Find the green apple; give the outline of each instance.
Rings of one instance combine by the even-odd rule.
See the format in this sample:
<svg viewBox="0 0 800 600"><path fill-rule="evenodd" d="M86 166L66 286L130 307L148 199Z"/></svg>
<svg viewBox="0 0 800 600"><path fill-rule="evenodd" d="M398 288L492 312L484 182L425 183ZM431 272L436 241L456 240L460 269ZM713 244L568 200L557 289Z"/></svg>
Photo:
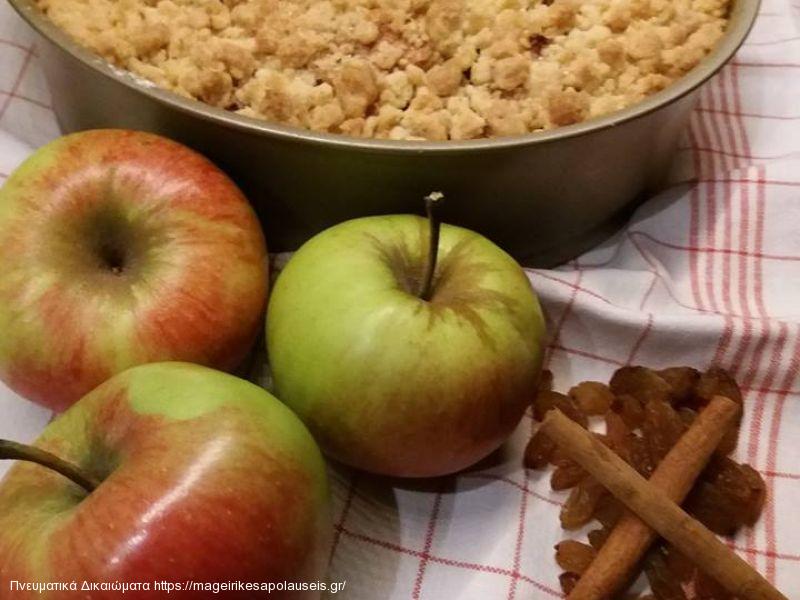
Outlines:
<svg viewBox="0 0 800 600"><path fill-rule="evenodd" d="M22 396L60 412L116 372L137 364L169 360L193 362L224 370L234 370L246 355L262 327L267 290L266 247L257 218L242 193L228 177L200 154L167 139L142 132L100 129L64 136L39 149L11 175L0 191L0 378Z"/></svg>
<svg viewBox="0 0 800 600"><path fill-rule="evenodd" d="M0 483L0 580L3 584L2 597L59 599L76 597L117 598L119 591L93 592L9 592L10 582L150 583L150 592L129 588L124 598L166 598L169 594L152 586L159 581L194 585L235 581L260 585L271 582L313 583L324 576L331 531L326 474L321 453L305 426L282 404L260 387L223 373L187 363L157 363L128 369L95 389L51 423L31 449L0 441L0 457L39 461L52 469L28 462L16 463ZM188 598L216 598L210 590L172 588ZM256 589L231 595L238 598L264 598L265 591ZM314 592L277 594L282 598L316 598Z"/></svg>
<svg viewBox="0 0 800 600"><path fill-rule="evenodd" d="M379 474L415 477L440 475L464 469L496 450L515 428L534 395L541 362L544 325L538 300L523 270L508 254L479 234L454 226L439 226L436 219L401 215L361 218L337 225L312 238L293 256L277 279L268 307L267 342L276 395L301 417L322 447L332 457L347 464Z"/></svg>

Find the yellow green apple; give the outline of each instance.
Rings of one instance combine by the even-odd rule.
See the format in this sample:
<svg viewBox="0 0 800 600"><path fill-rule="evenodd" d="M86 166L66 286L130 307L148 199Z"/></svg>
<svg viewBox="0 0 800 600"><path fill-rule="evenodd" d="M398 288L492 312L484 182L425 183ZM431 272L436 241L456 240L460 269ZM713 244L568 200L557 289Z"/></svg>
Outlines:
<svg viewBox="0 0 800 600"><path fill-rule="evenodd" d="M496 450L515 428L534 395L541 362L544 325L538 300L525 273L511 257L485 237L468 230L439 223L433 214L427 219L411 215L376 216L352 220L330 228L307 242L290 260L274 285L267 316L267 343L276 395L301 417L326 452L339 461L379 474L413 477L442 475L466 468Z"/></svg>

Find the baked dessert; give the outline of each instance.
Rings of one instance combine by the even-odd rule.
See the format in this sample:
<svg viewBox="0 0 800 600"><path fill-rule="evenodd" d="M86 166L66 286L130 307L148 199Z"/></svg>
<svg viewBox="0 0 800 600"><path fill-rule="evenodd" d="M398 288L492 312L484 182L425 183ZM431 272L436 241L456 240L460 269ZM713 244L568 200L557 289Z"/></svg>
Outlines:
<svg viewBox="0 0 800 600"><path fill-rule="evenodd" d="M176 93L245 115L318 131L366 137L398 139L457 140L516 135L571 124L624 108L669 85L695 66L717 42L725 30L729 0L37 0L40 8L75 40L115 64Z"/></svg>

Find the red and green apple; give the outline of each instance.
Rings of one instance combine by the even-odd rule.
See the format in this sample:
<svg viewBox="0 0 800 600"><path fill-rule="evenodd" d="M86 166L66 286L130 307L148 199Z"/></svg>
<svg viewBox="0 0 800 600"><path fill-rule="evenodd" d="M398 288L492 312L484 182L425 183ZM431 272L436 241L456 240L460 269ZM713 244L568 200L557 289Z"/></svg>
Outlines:
<svg viewBox="0 0 800 600"><path fill-rule="evenodd" d="M232 371L241 362L261 328L267 290L266 247L257 218L242 193L228 177L201 155L172 141L146 133L121 130L96 130L65 136L39 149L8 178L0 194L0 378L21 395L56 410L63 410L112 375L136 364L178 359Z"/></svg>
<svg viewBox="0 0 800 600"><path fill-rule="evenodd" d="M367 217L339 224L310 239L290 260L274 285L267 316L267 343L276 395L300 416L329 456L350 465L379 474L414 477L442 475L464 469L496 450L517 425L534 395L541 362L544 325L538 300L523 270L507 253L477 233L454 226L441 226L431 213L434 200L429 198L429 220L411 215Z"/></svg>
<svg viewBox="0 0 800 600"><path fill-rule="evenodd" d="M150 583L150 591L128 590L126 599L168 597L152 588L156 581L209 583L218 582L315 582L324 576L331 531L325 466L320 451L306 428L292 412L262 388L225 373L186 363L157 363L130 368L102 384L49 424L32 449L0 442L0 457L37 459L58 471L28 462L17 462L0 483L0 577L6 593L11 582L79 582L107 582ZM79 592L23 592L12 593L11 598L61 598L86 597ZM90 598L118 598L119 591L91 592ZM264 590L232 594L240 598L264 598ZM181 591L188 598L218 597L209 592ZM317 594L292 592L276 597L311 598ZM56 461L41 458L48 452Z"/></svg>

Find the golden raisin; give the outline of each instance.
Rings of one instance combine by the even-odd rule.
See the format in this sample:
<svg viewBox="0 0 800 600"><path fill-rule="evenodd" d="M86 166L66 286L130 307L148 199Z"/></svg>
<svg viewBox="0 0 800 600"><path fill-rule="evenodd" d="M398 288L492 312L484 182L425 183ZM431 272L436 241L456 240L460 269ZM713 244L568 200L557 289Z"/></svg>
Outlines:
<svg viewBox="0 0 800 600"><path fill-rule="evenodd" d="M641 427L644 420L644 410L640 401L632 395L623 394L617 396L612 405L612 410L620 415L628 427L633 430Z"/></svg>
<svg viewBox="0 0 800 600"><path fill-rule="evenodd" d="M567 595L571 593L580 578L578 574L570 572L564 572L559 577L559 581L563 592Z"/></svg>
<svg viewBox="0 0 800 600"><path fill-rule="evenodd" d="M625 460L630 463L631 455L631 432L621 415L610 410L605 416L606 428L606 436L609 442L609 446L621 457Z"/></svg>
<svg viewBox="0 0 800 600"><path fill-rule="evenodd" d="M695 387L700 377L700 373L696 369L689 367L670 367L656 372L670 386L673 399L676 405L683 405L691 401Z"/></svg>
<svg viewBox="0 0 800 600"><path fill-rule="evenodd" d="M732 535L742 525L751 525L757 521L762 511L766 495L766 487L760 475L747 465L740 465L727 458L714 457L687 499L686 506L687 511L713 531L721 535Z"/></svg>
<svg viewBox="0 0 800 600"><path fill-rule="evenodd" d="M594 517L606 528L613 528L616 524L622 515L624 510L622 504L612 495L606 493L598 502L595 511Z"/></svg>
<svg viewBox="0 0 800 600"><path fill-rule="evenodd" d="M591 530L588 534L588 539L592 547L598 550L604 545L609 536L611 532L610 528L602 527L602 528Z"/></svg>
<svg viewBox="0 0 800 600"><path fill-rule="evenodd" d="M560 520L563 528L569 530L577 529L585 525L591 521L600 498L607 492L595 479L588 477L582 480L572 491L566 502L561 509Z"/></svg>
<svg viewBox="0 0 800 600"><path fill-rule="evenodd" d="M614 398L614 396L610 389L603 383L592 381L585 381L571 388L568 394L577 404L584 414L591 415L602 415L608 411Z"/></svg>
<svg viewBox="0 0 800 600"><path fill-rule="evenodd" d="M694 396L697 402L703 406L709 403L713 397L719 395L724 396L742 405L743 399L739 386L731 375L724 369L717 367L712 367L701 375L694 388Z"/></svg>
<svg viewBox="0 0 800 600"><path fill-rule="evenodd" d="M647 555L644 562L644 570L654 595L659 600L687 600L686 596L680 581L674 577L667 565L666 561L663 554L658 547L650 551Z"/></svg>
<svg viewBox="0 0 800 600"><path fill-rule="evenodd" d="M534 401L533 412L534 418L538 421L542 421L547 413L554 408L561 410L567 417L579 424L583 427L587 427L588 423L586 416L580 409L574 400L568 396L554 391L540 391L537 395Z"/></svg>
<svg viewBox="0 0 800 600"><path fill-rule="evenodd" d="M664 458L683 434L686 428L679 415L669 403L659 400L651 400L646 403L644 410L645 415L642 427L642 432L650 454L652 463L656 465Z"/></svg>
<svg viewBox="0 0 800 600"><path fill-rule="evenodd" d="M543 469L550 461L556 448L556 444L546 435L542 431L538 431L531 438L527 445L524 456L524 464L527 468L536 469Z"/></svg>
<svg viewBox="0 0 800 600"><path fill-rule="evenodd" d="M569 461L568 463L558 466L554 471L551 477L551 488L556 491L565 490L573 487L579 483L587 474L585 470L579 465L573 461Z"/></svg>
<svg viewBox="0 0 800 600"><path fill-rule="evenodd" d="M556 552L556 561L559 566L566 571L580 574L584 573L596 556L596 551L592 546L573 540L565 540L555 546Z"/></svg>
<svg viewBox="0 0 800 600"><path fill-rule="evenodd" d="M609 384L611 391L616 395L630 395L636 398L643 404L650 400L670 401L672 397L672 388L656 371L642 366L629 366L618 369L613 375Z"/></svg>

